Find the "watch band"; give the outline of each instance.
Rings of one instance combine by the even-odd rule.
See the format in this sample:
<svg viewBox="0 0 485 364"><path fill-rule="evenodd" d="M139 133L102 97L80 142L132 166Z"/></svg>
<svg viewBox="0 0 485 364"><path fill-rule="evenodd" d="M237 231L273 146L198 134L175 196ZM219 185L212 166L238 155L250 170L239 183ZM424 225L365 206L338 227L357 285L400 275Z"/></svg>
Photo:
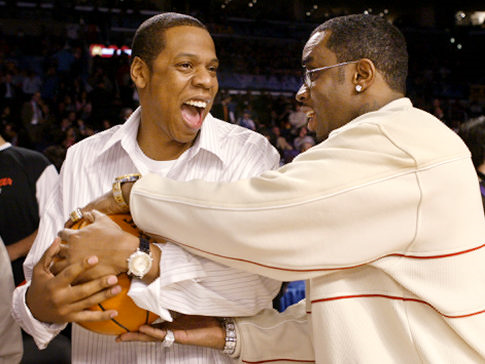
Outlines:
<svg viewBox="0 0 485 364"><path fill-rule="evenodd" d="M120 206L125 209L129 208L128 204L126 202L123 197L121 187L122 184L128 182L134 182L141 178L141 174L137 173L133 173L135 174L129 174L117 177L115 179L112 185L112 194L114 199L118 204Z"/></svg>
<svg viewBox="0 0 485 364"><path fill-rule="evenodd" d="M140 235L139 238L139 250L147 254L150 254L150 244L149 240L142 235Z"/></svg>

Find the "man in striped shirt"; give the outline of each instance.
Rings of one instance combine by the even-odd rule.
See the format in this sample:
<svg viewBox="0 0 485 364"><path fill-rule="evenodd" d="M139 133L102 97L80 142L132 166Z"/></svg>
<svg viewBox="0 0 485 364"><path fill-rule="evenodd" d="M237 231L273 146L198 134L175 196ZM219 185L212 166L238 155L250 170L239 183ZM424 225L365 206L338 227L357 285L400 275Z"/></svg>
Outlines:
<svg viewBox="0 0 485 364"><path fill-rule="evenodd" d="M51 202L41 223L38 236L24 266L28 284L15 290L13 306L14 317L42 349L69 322L109 319L112 312L90 312L82 309L120 291L112 274L121 273L104 262L115 260L127 272L126 259L135 250L111 243L104 246L104 254L96 246L101 277L82 285L72 286L73 274L87 266L75 263L55 276L46 268L57 250L57 242L48 248L70 211L87 203L111 188L114 177L135 172L143 174L154 173L181 181L201 178L213 181L230 181L253 176L278 166L279 155L263 136L213 118L209 112L218 89L216 74L218 63L212 39L203 25L196 19L181 14L165 13L151 18L142 24L135 34L133 45L131 76L138 90L141 105L126 122L82 141L68 150L56 196ZM184 313L223 316L249 316L269 307L280 286L277 281L223 266L202 258L196 258L175 245L167 243L149 246L155 261L154 268L141 279L133 278L129 294L138 305L155 313L165 320L171 320L170 310ZM219 350L176 345L167 348L151 343L116 343L113 336L99 335L74 324L72 334L72 363L228 363L232 360ZM96 294L99 290L109 287L106 291ZM82 250L79 254L93 254Z"/></svg>

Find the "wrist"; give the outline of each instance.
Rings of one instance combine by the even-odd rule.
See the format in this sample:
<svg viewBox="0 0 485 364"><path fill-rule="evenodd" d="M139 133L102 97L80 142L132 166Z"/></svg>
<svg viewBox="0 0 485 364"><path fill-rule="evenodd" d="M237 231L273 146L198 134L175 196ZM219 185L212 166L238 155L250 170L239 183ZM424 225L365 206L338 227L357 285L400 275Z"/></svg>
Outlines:
<svg viewBox="0 0 485 364"><path fill-rule="evenodd" d="M123 199L126 203L129 209L131 190L135 182L126 182L121 185L121 190Z"/></svg>
<svg viewBox="0 0 485 364"><path fill-rule="evenodd" d="M124 252L121 254L115 254L116 261L115 264L116 268L119 273L124 273L128 272L128 266L127 261L130 256L135 252L136 252L139 246L139 238L133 234L125 233L124 232L120 248L120 252Z"/></svg>

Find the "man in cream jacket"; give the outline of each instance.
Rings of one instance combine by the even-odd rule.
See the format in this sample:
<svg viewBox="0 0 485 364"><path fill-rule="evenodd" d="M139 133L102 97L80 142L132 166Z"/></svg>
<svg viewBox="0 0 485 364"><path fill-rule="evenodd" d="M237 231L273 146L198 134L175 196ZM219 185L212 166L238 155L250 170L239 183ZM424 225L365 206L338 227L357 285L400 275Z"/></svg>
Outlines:
<svg viewBox="0 0 485 364"><path fill-rule="evenodd" d="M296 97L308 108L308 126L322 142L299 156L291 163L275 171L269 171L256 178L229 183L177 182L147 174L135 183L122 186L136 224L149 234L162 236L183 246L192 252L228 265L284 281L307 279L307 299L281 314L268 310L253 318L237 319L237 347L233 356L244 362L391 363L485 363L485 263L485 224L478 183L468 150L462 141L437 118L412 106L411 101L404 97L407 71L407 53L404 38L396 28L380 17L362 14L334 18L317 27L304 47L302 60L305 71L305 80ZM82 232L65 231L60 235L88 239ZM175 330L176 342L187 342L187 336ZM157 330L140 330L156 339ZM99 219L108 231L114 229L103 219ZM224 332L212 345L220 347ZM119 239L131 239L120 232ZM158 330L163 339L166 330Z"/></svg>

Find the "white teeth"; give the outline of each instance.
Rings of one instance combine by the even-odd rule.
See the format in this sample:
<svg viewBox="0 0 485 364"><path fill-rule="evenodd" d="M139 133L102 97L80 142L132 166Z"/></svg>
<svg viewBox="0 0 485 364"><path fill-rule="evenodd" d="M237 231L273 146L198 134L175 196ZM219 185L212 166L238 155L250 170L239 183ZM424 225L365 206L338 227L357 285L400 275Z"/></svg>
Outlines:
<svg viewBox="0 0 485 364"><path fill-rule="evenodd" d="M207 104L207 102L202 101L190 100L186 102L185 103L185 104L196 107L201 108L206 108Z"/></svg>
<svg viewBox="0 0 485 364"><path fill-rule="evenodd" d="M310 118L314 116L315 112L312 110L310 111L308 111L304 114L306 114L307 118Z"/></svg>

